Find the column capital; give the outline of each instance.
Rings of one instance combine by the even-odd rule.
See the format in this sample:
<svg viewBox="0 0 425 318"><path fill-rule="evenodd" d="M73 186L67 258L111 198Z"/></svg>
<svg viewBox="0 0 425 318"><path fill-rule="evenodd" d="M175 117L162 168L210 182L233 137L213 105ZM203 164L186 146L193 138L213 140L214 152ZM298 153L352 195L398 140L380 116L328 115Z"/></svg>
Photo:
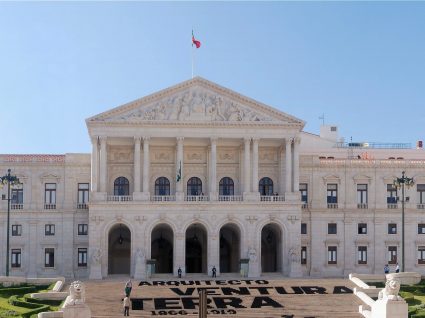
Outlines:
<svg viewBox="0 0 425 318"><path fill-rule="evenodd" d="M98 137L101 143L106 143L107 139L107 136L100 136Z"/></svg>
<svg viewBox="0 0 425 318"><path fill-rule="evenodd" d="M257 142L258 143L260 139L259 137L253 137L252 140L253 142Z"/></svg>
<svg viewBox="0 0 425 318"><path fill-rule="evenodd" d="M99 142L99 136L92 136L91 139L92 144L98 144Z"/></svg>
<svg viewBox="0 0 425 318"><path fill-rule="evenodd" d="M292 139L294 144L300 144L301 140L301 138L297 136L298 137L293 137Z"/></svg>
<svg viewBox="0 0 425 318"><path fill-rule="evenodd" d="M150 140L150 136L143 136L143 139L144 143L148 143Z"/></svg>
<svg viewBox="0 0 425 318"><path fill-rule="evenodd" d="M139 136L134 136L134 139L135 143L140 143L141 142L141 138L143 137Z"/></svg>
<svg viewBox="0 0 425 318"><path fill-rule="evenodd" d="M244 137L243 139L245 144L252 141L250 140L253 138L249 137Z"/></svg>
<svg viewBox="0 0 425 318"><path fill-rule="evenodd" d="M286 137L285 140L285 144L288 145L292 144L292 137Z"/></svg>
<svg viewBox="0 0 425 318"><path fill-rule="evenodd" d="M215 143L218 141L218 137L210 137L210 141L212 143L210 144Z"/></svg>
<svg viewBox="0 0 425 318"><path fill-rule="evenodd" d="M181 137L176 137L177 142L183 142L184 141L184 137L179 136Z"/></svg>

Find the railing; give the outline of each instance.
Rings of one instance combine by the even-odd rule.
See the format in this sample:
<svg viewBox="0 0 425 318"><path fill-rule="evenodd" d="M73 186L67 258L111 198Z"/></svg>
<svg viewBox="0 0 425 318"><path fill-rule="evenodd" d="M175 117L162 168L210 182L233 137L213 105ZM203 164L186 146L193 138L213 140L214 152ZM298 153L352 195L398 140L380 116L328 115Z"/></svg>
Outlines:
<svg viewBox="0 0 425 318"><path fill-rule="evenodd" d="M328 209L338 209L338 203L328 203L327 206Z"/></svg>
<svg viewBox="0 0 425 318"><path fill-rule="evenodd" d="M205 195L189 195L185 196L185 201L190 202L204 202L209 201L209 197Z"/></svg>
<svg viewBox="0 0 425 318"><path fill-rule="evenodd" d="M417 204L417 209L425 209L425 204Z"/></svg>
<svg viewBox="0 0 425 318"><path fill-rule="evenodd" d="M124 202L133 201L133 197L130 195L108 195L107 197L107 201L120 202Z"/></svg>
<svg viewBox="0 0 425 318"><path fill-rule="evenodd" d="M152 195L151 197L151 201L156 202L167 202L176 201L176 199L175 195Z"/></svg>
<svg viewBox="0 0 425 318"><path fill-rule="evenodd" d="M83 210L87 210L88 208L88 204L84 203L78 203L77 205L77 209Z"/></svg>
<svg viewBox="0 0 425 318"><path fill-rule="evenodd" d="M261 197L260 195L260 201L263 202L281 202L285 201L285 200L284 196L280 195L272 195L266 196L262 195Z"/></svg>
<svg viewBox="0 0 425 318"><path fill-rule="evenodd" d="M44 209L48 210L52 210L56 209L56 204L45 204L44 207Z"/></svg>
<svg viewBox="0 0 425 318"><path fill-rule="evenodd" d="M10 206L11 210L22 210L23 208L23 204L18 204L12 203Z"/></svg>
<svg viewBox="0 0 425 318"><path fill-rule="evenodd" d="M357 206L358 209L368 209L368 204L366 203L358 203Z"/></svg>
<svg viewBox="0 0 425 318"><path fill-rule="evenodd" d="M387 203L387 208L390 209L396 209L398 208L398 204L396 203Z"/></svg>
<svg viewBox="0 0 425 318"><path fill-rule="evenodd" d="M219 195L218 200L218 201L225 202L239 202L243 201L243 196L241 195Z"/></svg>

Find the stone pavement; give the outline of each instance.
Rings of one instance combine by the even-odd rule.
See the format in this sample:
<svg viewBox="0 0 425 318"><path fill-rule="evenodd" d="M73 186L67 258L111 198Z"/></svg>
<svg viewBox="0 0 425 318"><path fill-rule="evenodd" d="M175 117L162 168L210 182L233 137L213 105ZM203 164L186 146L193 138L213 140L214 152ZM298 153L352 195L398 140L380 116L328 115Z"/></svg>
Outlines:
<svg viewBox="0 0 425 318"><path fill-rule="evenodd" d="M206 277L191 277L179 280L169 276L142 282L142 286L137 285L141 282L133 280L133 289L131 295L133 307L130 311L130 316L137 317L172 316L198 317L198 289L206 288L208 295L208 317L242 317L269 318L276 317L299 318L326 318L330 317L341 318L362 317L358 312L358 307L361 303L350 291L355 286L347 279L292 279L273 276L268 278L262 277L258 280L242 280L238 278L220 278L216 280ZM128 277L122 276L99 281L86 281L86 302L90 306L93 318L122 317L122 300L124 293L124 285Z"/></svg>

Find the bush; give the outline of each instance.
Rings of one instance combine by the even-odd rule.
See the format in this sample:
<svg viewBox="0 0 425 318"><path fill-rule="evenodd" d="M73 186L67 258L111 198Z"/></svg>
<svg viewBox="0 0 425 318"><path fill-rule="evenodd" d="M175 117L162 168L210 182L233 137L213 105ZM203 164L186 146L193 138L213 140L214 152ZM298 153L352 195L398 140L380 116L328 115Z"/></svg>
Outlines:
<svg viewBox="0 0 425 318"><path fill-rule="evenodd" d="M49 311L50 307L47 305L45 305L41 307L27 312L22 314L21 313L22 318L30 318L32 316L37 314L41 312Z"/></svg>
<svg viewBox="0 0 425 318"><path fill-rule="evenodd" d="M418 312L412 315L411 318L425 318L425 311L422 311Z"/></svg>
<svg viewBox="0 0 425 318"><path fill-rule="evenodd" d="M30 295L25 295L24 298L26 302L38 304L45 305L58 306L61 304L62 300L55 300L41 299L31 298Z"/></svg>
<svg viewBox="0 0 425 318"><path fill-rule="evenodd" d="M34 303L30 303L23 300L18 299L16 295L9 297L8 303L14 306L26 308L33 309L41 307L42 305Z"/></svg>
<svg viewBox="0 0 425 318"><path fill-rule="evenodd" d="M36 292L36 290L35 286L25 286L21 287L13 287L0 289L0 296L6 298L13 295L23 295L27 293L31 293Z"/></svg>

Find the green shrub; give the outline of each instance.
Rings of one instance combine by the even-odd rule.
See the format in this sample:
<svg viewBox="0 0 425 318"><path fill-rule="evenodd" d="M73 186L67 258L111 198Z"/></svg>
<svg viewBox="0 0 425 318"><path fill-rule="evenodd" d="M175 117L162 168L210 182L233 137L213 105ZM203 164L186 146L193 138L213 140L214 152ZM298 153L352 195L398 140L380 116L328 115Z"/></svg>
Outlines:
<svg viewBox="0 0 425 318"><path fill-rule="evenodd" d="M41 307L42 305L34 303L30 303L23 300L18 299L16 295L9 297L8 303L14 306L26 308L33 309Z"/></svg>
<svg viewBox="0 0 425 318"><path fill-rule="evenodd" d="M411 318L425 318L425 311L422 311L418 312L412 315Z"/></svg>
<svg viewBox="0 0 425 318"><path fill-rule="evenodd" d="M27 293L31 293L36 292L36 290L35 286L22 286L24 287L19 286L21 287L15 287L5 288L0 290L0 297L2 297L6 298L13 295L23 295Z"/></svg>
<svg viewBox="0 0 425 318"><path fill-rule="evenodd" d="M61 304L62 300L55 300L41 299L31 298L31 296L29 295L25 295L24 297L25 301L29 302L30 303L40 304L45 305L58 306Z"/></svg>
<svg viewBox="0 0 425 318"><path fill-rule="evenodd" d="M32 318L30 317L41 312L44 312L49 311L50 307L49 305L45 305L41 307L27 312L22 314L21 313L22 318Z"/></svg>

